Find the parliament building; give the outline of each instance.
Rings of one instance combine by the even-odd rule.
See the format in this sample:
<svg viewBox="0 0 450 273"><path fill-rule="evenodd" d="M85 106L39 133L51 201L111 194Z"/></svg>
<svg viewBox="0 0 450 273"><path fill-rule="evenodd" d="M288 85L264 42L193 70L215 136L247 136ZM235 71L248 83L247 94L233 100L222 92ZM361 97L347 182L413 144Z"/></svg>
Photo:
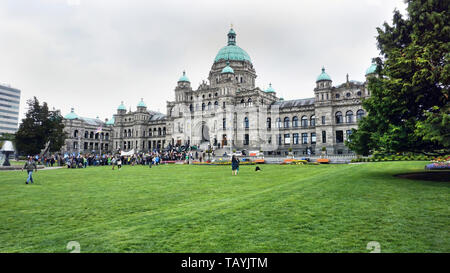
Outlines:
<svg viewBox="0 0 450 273"><path fill-rule="evenodd" d="M249 55L236 44L236 32L231 28L227 36L228 40L227 45L221 48L214 59L207 81L203 82L194 90L184 71L174 88L175 100L167 103L166 114L148 110L143 99L138 102L135 111L127 110L123 102L118 106L116 114L109 120L101 120L97 118L86 118L78 116L73 109L64 118L65 129L68 135L63 152L76 153L111 153L121 151L147 152L157 150L163 150L170 145L196 146L200 150L214 149L216 154L229 153L236 150L263 151L265 155L284 155L291 151L295 155L320 154L324 146L328 154L352 154L344 143L365 113L362 107L362 99L370 96L367 86L367 79L375 74L376 65L372 64L366 71L366 82L351 81L347 78L346 82L334 87L331 78L323 67L319 73L311 98L288 100L279 97L271 84L265 91L255 86L256 72Z"/></svg>

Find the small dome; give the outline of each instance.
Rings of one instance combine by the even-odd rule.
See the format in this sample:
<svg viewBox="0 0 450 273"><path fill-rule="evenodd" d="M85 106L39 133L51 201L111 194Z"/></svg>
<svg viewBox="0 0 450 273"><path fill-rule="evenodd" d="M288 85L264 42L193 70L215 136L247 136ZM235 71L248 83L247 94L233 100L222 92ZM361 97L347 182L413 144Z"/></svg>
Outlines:
<svg viewBox="0 0 450 273"><path fill-rule="evenodd" d="M64 117L66 119L67 119L71 120L76 119L80 117L74 112L74 108L71 108L71 112Z"/></svg>
<svg viewBox="0 0 450 273"><path fill-rule="evenodd" d="M118 106L117 110L125 110L126 112L126 108L124 104L123 105L123 100L119 106Z"/></svg>
<svg viewBox="0 0 450 273"><path fill-rule="evenodd" d="M323 81L331 81L331 79L329 75L325 72L325 68L323 66L322 71L322 73L318 76L316 82Z"/></svg>
<svg viewBox="0 0 450 273"><path fill-rule="evenodd" d="M227 66L223 68L221 72L222 74L226 73L230 73L234 74L234 70L229 66L229 61L227 61Z"/></svg>
<svg viewBox="0 0 450 273"><path fill-rule="evenodd" d="M370 67L367 69L365 74L366 76L370 74L372 74L376 72L377 65L376 63L372 63Z"/></svg>
<svg viewBox="0 0 450 273"><path fill-rule="evenodd" d="M178 81L179 82L190 82L187 76L186 75L185 71L183 71L183 74Z"/></svg>
<svg viewBox="0 0 450 273"><path fill-rule="evenodd" d="M275 93L275 91L272 87L271 82L269 85L269 88L264 91L267 93Z"/></svg>
<svg viewBox="0 0 450 273"><path fill-rule="evenodd" d="M108 120L106 123L106 125L114 125L115 121L114 117L111 118L113 119Z"/></svg>
<svg viewBox="0 0 450 273"><path fill-rule="evenodd" d="M146 104L144 102L142 97L141 100L138 104L137 107L146 107Z"/></svg>

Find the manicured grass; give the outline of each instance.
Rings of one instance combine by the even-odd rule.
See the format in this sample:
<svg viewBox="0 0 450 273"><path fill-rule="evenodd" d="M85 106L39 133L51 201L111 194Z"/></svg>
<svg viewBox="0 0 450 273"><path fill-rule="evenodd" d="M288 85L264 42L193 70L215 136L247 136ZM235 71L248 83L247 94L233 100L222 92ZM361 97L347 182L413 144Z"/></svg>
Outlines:
<svg viewBox="0 0 450 273"><path fill-rule="evenodd" d="M424 162L378 162L365 164L304 166L261 165L262 171L256 173L253 166L242 166L239 176L233 177L229 166L193 166L169 165L152 168L137 166L125 166L119 171L104 167L93 167L86 169L63 169L38 171L35 175L36 184L25 185L26 172L16 171L0 172L0 252L68 252L66 246L69 241L79 241L82 252L370 252L366 248L368 241L379 241L382 252L450 252L450 214L449 207L450 183L411 180L393 177L394 174L423 171Z"/></svg>

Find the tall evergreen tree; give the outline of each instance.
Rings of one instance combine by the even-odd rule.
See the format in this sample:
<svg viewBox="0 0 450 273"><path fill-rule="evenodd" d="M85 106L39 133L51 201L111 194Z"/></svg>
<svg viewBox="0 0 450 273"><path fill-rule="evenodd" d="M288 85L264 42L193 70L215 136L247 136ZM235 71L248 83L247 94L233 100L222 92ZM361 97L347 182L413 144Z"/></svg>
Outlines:
<svg viewBox="0 0 450 273"><path fill-rule="evenodd" d="M38 154L49 140L50 144L49 148L50 152L55 152L59 151L64 143L66 136L64 130L64 125L62 122L62 117L58 111L49 111L46 101L41 105L36 97L27 101L27 104L29 109L26 115L25 119L23 119L16 134L16 147L21 154L31 155Z"/></svg>
<svg viewBox="0 0 450 273"><path fill-rule="evenodd" d="M349 147L358 153L366 155L375 150L388 153L403 152L412 152L437 155L449 153L450 133L450 117L449 100L450 66L449 62L450 54L450 0L406 0L408 16L404 19L398 10L394 10L393 24L384 23L383 29L378 28L377 44L381 54L382 58L375 58L377 65L377 77L370 78L368 87L372 96L363 102L363 106L369 114L359 122L359 127L350 137Z"/></svg>

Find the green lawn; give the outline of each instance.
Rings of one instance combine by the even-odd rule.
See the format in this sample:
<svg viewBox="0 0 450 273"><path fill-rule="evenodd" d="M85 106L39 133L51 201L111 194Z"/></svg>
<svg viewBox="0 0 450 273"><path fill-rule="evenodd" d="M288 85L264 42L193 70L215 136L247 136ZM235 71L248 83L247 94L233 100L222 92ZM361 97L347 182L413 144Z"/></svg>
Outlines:
<svg viewBox="0 0 450 273"><path fill-rule="evenodd" d="M36 184L25 185L26 172L14 171L0 172L0 252L68 252L65 247L69 241L79 241L82 252L370 252L366 248L368 241L380 242L382 252L450 252L450 183L417 181L392 177L396 174L423 170L425 162L378 162L365 164L304 166L261 165L262 172L254 173L254 166L241 166L240 176L232 177L230 166L197 166L167 165L154 168L124 166L122 170L112 170L108 167L93 167L86 169L64 169L39 171L35 174Z"/></svg>

